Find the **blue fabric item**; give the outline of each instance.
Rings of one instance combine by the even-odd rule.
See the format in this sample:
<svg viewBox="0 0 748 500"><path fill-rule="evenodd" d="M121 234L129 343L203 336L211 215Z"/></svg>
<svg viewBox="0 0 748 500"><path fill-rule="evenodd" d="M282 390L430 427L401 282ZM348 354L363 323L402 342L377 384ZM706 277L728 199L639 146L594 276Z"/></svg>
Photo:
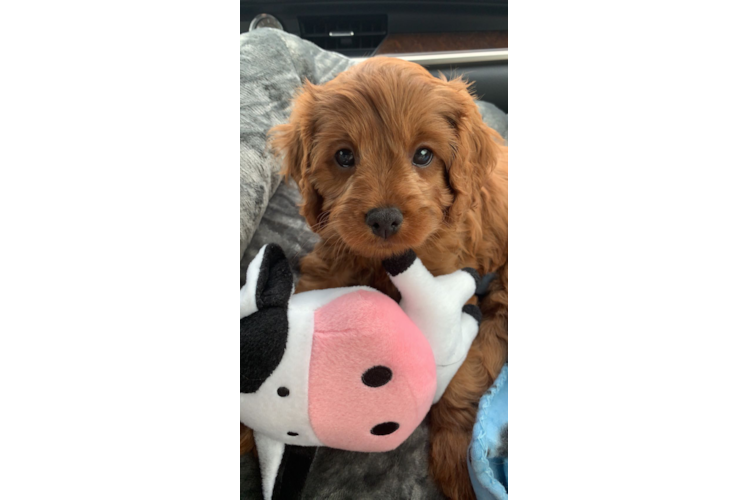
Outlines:
<svg viewBox="0 0 748 500"><path fill-rule="evenodd" d="M504 457L500 450L506 450L508 443L502 443L502 432L508 425L508 365L505 365L493 385L481 398L468 455L470 478L478 500L508 500L508 457Z"/></svg>

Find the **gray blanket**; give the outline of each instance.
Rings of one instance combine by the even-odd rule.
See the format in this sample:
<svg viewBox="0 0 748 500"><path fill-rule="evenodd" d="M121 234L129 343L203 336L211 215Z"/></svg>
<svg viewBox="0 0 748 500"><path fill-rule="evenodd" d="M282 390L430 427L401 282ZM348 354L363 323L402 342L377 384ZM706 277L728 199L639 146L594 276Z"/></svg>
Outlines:
<svg viewBox="0 0 748 500"><path fill-rule="evenodd" d="M307 79L314 83L321 83L329 80L352 64L350 60L341 55L323 51L312 44L301 39L274 29L260 29L240 35L240 190L240 258L243 254L257 227L266 207L280 180L276 174L280 165L274 160L265 147L267 131L273 126L284 122L288 117L288 105L296 89Z"/></svg>
<svg viewBox="0 0 748 500"><path fill-rule="evenodd" d="M241 247L240 280L243 284L247 265L265 243L276 242L282 246L298 279L298 261L314 247L317 239L298 212L299 193L294 185L279 184L278 165L267 152L265 146L266 134L269 128L287 119L289 102L296 88L307 78L313 83L324 83L353 64L340 54L323 51L315 45L283 32L270 29L260 29L241 35L241 226L240 235ZM366 454L319 448L312 462L303 495L303 499L359 499L363 500L432 499L443 498L428 474L428 423L427 419L402 446L390 452ZM261 499L258 465L252 455L241 457L241 495L243 499ZM484 121L506 137L508 116L490 103L478 102Z"/></svg>

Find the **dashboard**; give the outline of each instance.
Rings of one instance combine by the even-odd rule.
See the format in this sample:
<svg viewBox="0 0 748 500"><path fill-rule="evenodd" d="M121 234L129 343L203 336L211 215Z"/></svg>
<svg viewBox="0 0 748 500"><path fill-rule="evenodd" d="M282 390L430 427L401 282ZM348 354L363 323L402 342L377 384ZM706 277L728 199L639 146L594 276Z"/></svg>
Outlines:
<svg viewBox="0 0 748 500"><path fill-rule="evenodd" d="M441 72L449 76L463 75L473 83L477 96L508 112L508 0L476 0L454 1L412 0L395 1L389 0L241 0L240 33L261 27L281 29L305 39L325 49L337 52L358 60L376 55L386 55L410 60L421 64L434 74Z"/></svg>

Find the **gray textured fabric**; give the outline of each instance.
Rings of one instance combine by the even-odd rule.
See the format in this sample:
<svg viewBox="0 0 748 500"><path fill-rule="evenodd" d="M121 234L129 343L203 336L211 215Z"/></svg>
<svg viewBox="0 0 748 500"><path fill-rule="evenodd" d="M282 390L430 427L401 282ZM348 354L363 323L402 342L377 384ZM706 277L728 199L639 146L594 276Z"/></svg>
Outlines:
<svg viewBox="0 0 748 500"><path fill-rule="evenodd" d="M299 259L311 251L318 240L298 211L300 195L295 185L279 184L278 165L265 151L265 135L270 127L287 119L289 102L295 89L307 78L313 83L323 83L350 66L350 61L341 55L323 51L316 46L291 35L270 29L260 29L241 35L242 69L241 78L242 216L240 280L243 284L247 266L265 243L279 243L289 258L297 280ZM304 491L303 499L372 500L427 500L444 498L428 474L428 422L424 421L408 440L395 450L385 453L357 453L325 448L318 450L312 463ZM261 499L257 460L250 454L241 458L241 499ZM508 116L491 103L477 102L484 121L506 138L508 131Z"/></svg>
<svg viewBox="0 0 748 500"><path fill-rule="evenodd" d="M241 457L240 468L240 500L262 500L262 492L261 475L258 462L255 456L251 453L247 453Z"/></svg>
<svg viewBox="0 0 748 500"><path fill-rule="evenodd" d="M483 119L486 124L495 130L508 142L508 115L503 111L491 103L483 101L475 101L479 109Z"/></svg>
<svg viewBox="0 0 748 500"><path fill-rule="evenodd" d="M424 421L405 442L396 449L386 453L358 453L319 447L309 472L303 495L303 500L329 499L344 500L401 500L410 499L428 500L445 498L428 474L429 442L428 422Z"/></svg>
<svg viewBox="0 0 748 500"><path fill-rule="evenodd" d="M282 182L268 204L267 208L240 264L240 285L243 286L246 276L246 270L250 262L257 254L263 245L273 242L280 244L289 260L294 276L294 281L298 282L299 272L299 262L302 257L310 252L319 239L317 235L311 231L304 217L300 215L298 205L301 200L301 196L295 184Z"/></svg>
<svg viewBox="0 0 748 500"><path fill-rule="evenodd" d="M352 64L350 60L339 54L324 51L311 43L284 32L268 28L251 31L240 36L240 258L244 254L270 199L279 183L277 173L280 167L265 148L268 129L287 120L289 103L296 89L307 79L314 83L324 83Z"/></svg>

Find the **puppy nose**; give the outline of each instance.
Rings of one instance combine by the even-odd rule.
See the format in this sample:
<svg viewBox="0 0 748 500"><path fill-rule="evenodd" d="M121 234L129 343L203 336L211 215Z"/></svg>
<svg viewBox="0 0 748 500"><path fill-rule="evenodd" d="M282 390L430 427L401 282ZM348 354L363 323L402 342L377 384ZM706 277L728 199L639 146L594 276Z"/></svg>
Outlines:
<svg viewBox="0 0 748 500"><path fill-rule="evenodd" d="M366 224L370 226L374 234L386 240L389 237L396 233L401 227L403 220L403 216L400 210L395 207L385 207L381 208L376 208L371 210L367 213L365 218Z"/></svg>

